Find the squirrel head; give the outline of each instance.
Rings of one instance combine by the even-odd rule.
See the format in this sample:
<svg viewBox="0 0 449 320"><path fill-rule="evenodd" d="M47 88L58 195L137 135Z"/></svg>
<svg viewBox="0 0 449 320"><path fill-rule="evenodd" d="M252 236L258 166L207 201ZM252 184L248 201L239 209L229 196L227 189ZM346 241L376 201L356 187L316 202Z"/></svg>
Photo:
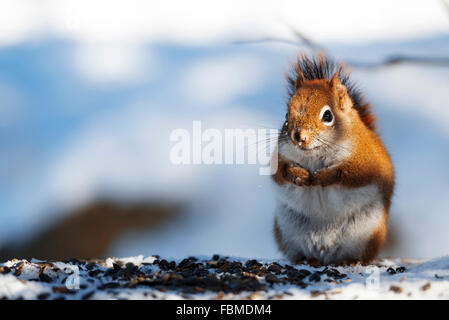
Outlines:
<svg viewBox="0 0 449 320"><path fill-rule="evenodd" d="M353 103L349 95L345 86L341 83L338 71L333 75L331 79L320 79L306 80L300 71L294 85L295 92L288 103L287 123L286 128L288 136L295 145L301 149L307 151L324 146L331 147L345 136L348 125L354 117L359 117L353 107Z"/></svg>

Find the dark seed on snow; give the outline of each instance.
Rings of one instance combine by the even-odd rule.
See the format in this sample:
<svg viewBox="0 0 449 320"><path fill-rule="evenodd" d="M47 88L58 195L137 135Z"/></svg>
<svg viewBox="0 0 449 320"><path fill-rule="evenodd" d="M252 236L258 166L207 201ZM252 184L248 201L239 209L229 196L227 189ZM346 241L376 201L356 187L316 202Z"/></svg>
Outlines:
<svg viewBox="0 0 449 320"><path fill-rule="evenodd" d="M93 296L94 292L95 291L91 291L89 292L84 295L83 295L81 299L83 300L87 300L91 297Z"/></svg>
<svg viewBox="0 0 449 320"><path fill-rule="evenodd" d="M406 268L403 266L399 266L401 267L396 268L396 272L402 273L406 271Z"/></svg>
<svg viewBox="0 0 449 320"><path fill-rule="evenodd" d="M47 275L43 273L42 272L39 276L40 281L48 283L52 282L52 278Z"/></svg>
<svg viewBox="0 0 449 320"><path fill-rule="evenodd" d="M90 277L96 277L99 273L103 272L102 271L98 269L96 270L89 271L89 273L88 273Z"/></svg>
<svg viewBox="0 0 449 320"><path fill-rule="evenodd" d="M0 273L3 274L9 273L11 270L9 267L5 266L0 266Z"/></svg>
<svg viewBox="0 0 449 320"><path fill-rule="evenodd" d="M393 285L390 287L390 291L392 291L397 294L401 293L403 290L402 288L398 286Z"/></svg>
<svg viewBox="0 0 449 320"><path fill-rule="evenodd" d="M428 283L427 283L421 287L422 292L423 291L426 291L430 289L431 285L429 281Z"/></svg>
<svg viewBox="0 0 449 320"><path fill-rule="evenodd" d="M62 287L53 287L52 290L54 293L65 294L73 294L76 292L73 290L71 290L64 286L60 286Z"/></svg>
<svg viewBox="0 0 449 320"><path fill-rule="evenodd" d="M193 263L195 262L190 261L182 268L184 269L188 269L189 271L189 272L196 268L197 266L197 264Z"/></svg>
<svg viewBox="0 0 449 320"><path fill-rule="evenodd" d="M300 280L304 279L305 277L310 275L311 273L310 271L302 269L303 270L301 270L292 269L287 271L287 277L291 279Z"/></svg>
<svg viewBox="0 0 449 320"><path fill-rule="evenodd" d="M133 273L135 273L138 269L138 267L132 263L130 262L128 263L126 263L125 267L126 271Z"/></svg>
<svg viewBox="0 0 449 320"><path fill-rule="evenodd" d="M182 268L189 263L189 260L187 259L183 259L178 265L179 268Z"/></svg>
<svg viewBox="0 0 449 320"><path fill-rule="evenodd" d="M222 271L225 272L229 270L230 264L228 261L227 263L226 263L220 267L218 268Z"/></svg>
<svg viewBox="0 0 449 320"><path fill-rule="evenodd" d="M41 294L40 294L36 297L40 300L45 300L49 298L50 294L48 293L43 293Z"/></svg>
<svg viewBox="0 0 449 320"><path fill-rule="evenodd" d="M273 264L275 263L271 264L268 268L268 270L276 274L280 274L282 270L281 266L277 264Z"/></svg>
<svg viewBox="0 0 449 320"><path fill-rule="evenodd" d="M271 274L267 274L265 277L265 280L270 283L278 283L279 281L279 280L275 275Z"/></svg>
<svg viewBox="0 0 449 320"><path fill-rule="evenodd" d="M216 268L218 264L218 261L214 260L210 260L212 261L207 261L207 267L212 268Z"/></svg>
<svg viewBox="0 0 449 320"><path fill-rule="evenodd" d="M321 278L318 272L313 273L311 276L310 274L309 280L313 282L318 282L322 279Z"/></svg>
<svg viewBox="0 0 449 320"><path fill-rule="evenodd" d="M311 273L311 272L305 269L301 269L297 271L300 273L298 274L305 276L303 277L310 275Z"/></svg>
<svg viewBox="0 0 449 320"><path fill-rule="evenodd" d="M308 284L304 282L300 279L296 279L290 282L290 283L300 287L304 289L305 288L309 285Z"/></svg>
<svg viewBox="0 0 449 320"><path fill-rule="evenodd" d="M169 264L167 260L163 259L159 262L159 267L163 270L168 270L169 268Z"/></svg>
<svg viewBox="0 0 449 320"><path fill-rule="evenodd" d="M312 291L311 292L311 297L314 298L322 294L323 294L323 292L316 290Z"/></svg>
<svg viewBox="0 0 449 320"><path fill-rule="evenodd" d="M396 273L396 272L393 268L389 267L387 270L387 272L391 275L397 274Z"/></svg>
<svg viewBox="0 0 449 320"><path fill-rule="evenodd" d="M257 261L258 260L253 259L251 260L246 261L245 266L248 268L253 268L251 269L257 268L262 266L262 264Z"/></svg>

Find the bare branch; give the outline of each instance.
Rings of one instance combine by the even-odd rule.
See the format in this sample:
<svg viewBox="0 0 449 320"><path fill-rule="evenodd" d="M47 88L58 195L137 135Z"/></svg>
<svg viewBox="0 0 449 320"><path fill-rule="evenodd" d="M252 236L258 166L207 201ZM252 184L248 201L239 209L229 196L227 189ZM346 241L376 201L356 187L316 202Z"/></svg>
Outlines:
<svg viewBox="0 0 449 320"><path fill-rule="evenodd" d="M390 66L400 64L413 64L426 65L449 66L449 57L437 57L415 56L409 56L398 54L393 54L378 62L371 63L369 62L345 61L345 64L354 68L377 68ZM311 49L314 53L320 52L331 58L331 57L326 51L323 46L319 45L317 42L313 41L302 33L292 28L292 32L299 41L298 42L286 39L269 37L255 40L250 40L234 41L233 44L247 44L256 43L277 42L297 46L305 45ZM449 3L443 0L442 0L447 7L449 11Z"/></svg>
<svg viewBox="0 0 449 320"><path fill-rule="evenodd" d="M324 47L313 41L308 37L294 28L293 28L290 26L289 26L291 30L297 38L310 48L312 50L316 53L320 52L324 54L326 54L326 49L325 51Z"/></svg>
<svg viewBox="0 0 449 320"><path fill-rule="evenodd" d="M347 62L347 64L355 68L376 68L395 65L408 63L409 64L426 65L445 66L449 66L449 57L429 57L409 56L393 55L386 58L379 62L372 63L368 63L352 61Z"/></svg>

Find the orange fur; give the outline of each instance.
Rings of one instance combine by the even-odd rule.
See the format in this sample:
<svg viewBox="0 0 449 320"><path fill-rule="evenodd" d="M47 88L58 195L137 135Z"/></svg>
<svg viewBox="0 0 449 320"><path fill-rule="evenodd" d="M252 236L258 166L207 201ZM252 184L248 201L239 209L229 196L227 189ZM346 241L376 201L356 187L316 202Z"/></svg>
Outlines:
<svg viewBox="0 0 449 320"><path fill-rule="evenodd" d="M384 218L382 222L379 226L377 230L372 234L366 246L365 251L360 260L361 263L365 265L369 264L379 253L381 249L385 242L387 231L387 225L388 213L386 209L384 216Z"/></svg>

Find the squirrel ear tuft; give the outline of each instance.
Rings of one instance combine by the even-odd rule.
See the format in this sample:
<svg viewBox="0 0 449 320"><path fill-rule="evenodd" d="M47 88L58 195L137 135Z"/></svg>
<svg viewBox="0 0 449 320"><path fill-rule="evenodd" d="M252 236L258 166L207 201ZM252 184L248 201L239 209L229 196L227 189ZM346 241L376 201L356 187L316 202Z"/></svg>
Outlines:
<svg viewBox="0 0 449 320"><path fill-rule="evenodd" d="M333 90L335 91L339 89L342 85L340 80L339 77L339 72L337 71L332 77L330 81L330 85Z"/></svg>
<svg viewBox="0 0 449 320"><path fill-rule="evenodd" d="M330 81L330 87L333 92L337 98L339 105L341 109L346 110L350 109L352 107L352 103L345 86L341 83L339 76L339 71L337 71L332 77Z"/></svg>
<svg viewBox="0 0 449 320"><path fill-rule="evenodd" d="M297 91L301 86L305 80L305 79L304 75L302 71L298 70L298 74L295 82L294 90Z"/></svg>

